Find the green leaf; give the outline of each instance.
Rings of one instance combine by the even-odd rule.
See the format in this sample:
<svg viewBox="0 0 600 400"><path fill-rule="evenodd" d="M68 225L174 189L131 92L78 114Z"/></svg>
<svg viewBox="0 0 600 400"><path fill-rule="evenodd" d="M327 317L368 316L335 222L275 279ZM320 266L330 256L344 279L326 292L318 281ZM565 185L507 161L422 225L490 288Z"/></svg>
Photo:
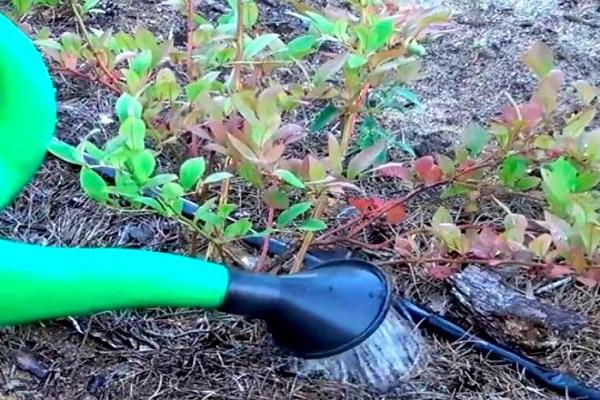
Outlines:
<svg viewBox="0 0 600 400"><path fill-rule="evenodd" d="M291 207L284 211L278 216L277 221L277 225L282 226L286 226L288 225L311 208L312 204L311 202L303 202L291 206Z"/></svg>
<svg viewBox="0 0 600 400"><path fill-rule="evenodd" d="M149 197L144 196L140 196L133 199L133 200L138 202L151 208L162 214L165 213L165 209L156 199Z"/></svg>
<svg viewBox="0 0 600 400"><path fill-rule="evenodd" d="M162 186L166 184L171 182L175 182L178 178L177 175L173 174L160 174L153 177L146 182L143 186L144 189L150 189Z"/></svg>
<svg viewBox="0 0 600 400"><path fill-rule="evenodd" d="M326 18L316 13L309 11L304 12L311 20L315 26L321 33L329 35L333 34L334 27L334 23L333 23Z"/></svg>
<svg viewBox="0 0 600 400"><path fill-rule="evenodd" d="M298 59L302 58L311 53L313 49L313 47L317 42L317 37L312 34L307 34L295 38L287 44L287 52L289 56L293 58Z"/></svg>
<svg viewBox="0 0 600 400"><path fill-rule="evenodd" d="M309 155L308 160L308 176L311 181L319 181L323 180L327 176L326 171L323 165L320 161L316 159Z"/></svg>
<svg viewBox="0 0 600 400"><path fill-rule="evenodd" d="M350 54L347 58L346 62L347 62L348 67L351 69L356 69L362 66L367 63L367 58L361 55L355 54Z"/></svg>
<svg viewBox="0 0 600 400"><path fill-rule="evenodd" d="M115 107L115 111L120 122L124 121L130 117L141 119L142 115L142 106L140 102L136 99L127 93L123 93L116 102Z"/></svg>
<svg viewBox="0 0 600 400"><path fill-rule="evenodd" d="M256 165L248 161L243 161L238 167L238 175L252 185L258 188L263 188L264 184L261 174Z"/></svg>
<svg viewBox="0 0 600 400"><path fill-rule="evenodd" d="M130 60L129 64L131 69L138 75L141 76L147 74L152 64L152 52L148 50L143 50L141 53L137 54L134 58Z"/></svg>
<svg viewBox="0 0 600 400"><path fill-rule="evenodd" d="M156 165L156 161L152 152L148 150L145 150L134 155L131 159L132 171L134 176L138 183L142 184L146 183L154 171Z"/></svg>
<svg viewBox="0 0 600 400"><path fill-rule="evenodd" d="M126 144L129 149L134 150L144 150L145 124L143 120L133 117L128 117L121 125L119 129L119 135L123 136L126 140Z"/></svg>
<svg viewBox="0 0 600 400"><path fill-rule="evenodd" d="M503 184L510 187L513 187L519 178L520 178L526 173L527 169L528 161L525 157L518 155L511 155L504 160L501 165L499 173L499 177Z"/></svg>
<svg viewBox="0 0 600 400"><path fill-rule="evenodd" d="M231 173L227 172L217 172L208 176L203 180L203 184L210 184L222 181L228 179L229 179L234 176Z"/></svg>
<svg viewBox="0 0 600 400"><path fill-rule="evenodd" d="M63 50L69 53L77 56L81 54L82 43L81 39L77 34L70 32L65 32L61 35L60 39L62 46Z"/></svg>
<svg viewBox="0 0 600 400"><path fill-rule="evenodd" d="M575 188L576 192L583 192L591 190L595 188L600 182L600 171L592 170L586 170L577 176Z"/></svg>
<svg viewBox="0 0 600 400"><path fill-rule="evenodd" d="M219 71L214 71L207 74L203 77L189 84L185 87L186 95L189 102L193 102L199 95L211 89L213 84L219 75Z"/></svg>
<svg viewBox="0 0 600 400"><path fill-rule="evenodd" d="M386 18L378 21L373 24L370 34L371 34L368 44L368 51L375 51L380 49L385 46L393 34L394 32L394 18Z"/></svg>
<svg viewBox="0 0 600 400"><path fill-rule="evenodd" d="M566 125L563 129L563 134L568 137L575 138L579 137L590 124L593 120L596 114L596 109L590 108L572 116L566 120Z"/></svg>
<svg viewBox="0 0 600 400"><path fill-rule="evenodd" d="M313 121L310 126L310 131L317 133L321 131L332 121L339 115L339 111L337 107L333 103L329 103L324 107L321 110L317 115Z"/></svg>
<svg viewBox="0 0 600 400"><path fill-rule="evenodd" d="M34 3L34 0L11 0L13 7L15 8L19 15L23 15L26 14Z"/></svg>
<svg viewBox="0 0 600 400"><path fill-rule="evenodd" d="M522 58L525 63L538 77L542 78L548 75L553 68L553 63L554 63L552 51L546 44L540 41L536 41L530 48Z"/></svg>
<svg viewBox="0 0 600 400"><path fill-rule="evenodd" d="M203 175L206 169L206 160L202 157L195 157L197 158L188 159L181 165L179 175L179 182L183 188L186 192L192 189L196 185Z"/></svg>
<svg viewBox="0 0 600 400"><path fill-rule="evenodd" d="M487 143L489 142L490 136L489 132L477 123L472 123L468 125L468 126L463 137L463 142L472 157L475 158L479 155Z"/></svg>
<svg viewBox="0 0 600 400"><path fill-rule="evenodd" d="M359 153L349 162L347 170L347 178L351 180L355 179L361 172L372 166L377 159L380 155L386 148L386 140L380 140L372 146L364 150Z"/></svg>
<svg viewBox="0 0 600 400"><path fill-rule="evenodd" d="M530 190L538 186L541 182L540 178L531 176L527 176L520 179L516 182L514 186L517 190L524 191Z"/></svg>
<svg viewBox="0 0 600 400"><path fill-rule="evenodd" d="M303 221L301 225L299 227L300 230L304 231L308 231L312 232L319 231L326 229L327 226L325 222L319 219L311 218Z"/></svg>
<svg viewBox="0 0 600 400"><path fill-rule="evenodd" d="M77 148L59 140L59 139L53 137L48 147L48 151L56 157L62 160L72 164L80 165L84 163L82 155Z"/></svg>
<svg viewBox="0 0 600 400"><path fill-rule="evenodd" d="M258 125L258 120L254 111L253 105L256 100L255 94L251 91L235 92L231 97L231 101L237 111L252 125Z"/></svg>
<svg viewBox="0 0 600 400"><path fill-rule="evenodd" d="M303 189L305 186L303 182L293 173L290 171L283 169L279 169L274 171L274 174L280 179L290 185L297 188Z"/></svg>
<svg viewBox="0 0 600 400"><path fill-rule="evenodd" d="M161 192L161 197L168 201L171 201L179 199L184 195L184 191L181 185L174 182L170 182L163 185Z"/></svg>
<svg viewBox="0 0 600 400"><path fill-rule="evenodd" d="M252 228L252 224L248 218L243 218L229 225L225 229L224 234L225 238L230 239L241 237L247 234Z"/></svg>
<svg viewBox="0 0 600 400"><path fill-rule="evenodd" d="M289 200L287 196L283 191L276 189L270 189L272 190L265 191L263 195L263 201L270 207L274 209L278 209L283 210L289 208Z"/></svg>
<svg viewBox="0 0 600 400"><path fill-rule="evenodd" d="M566 208L570 202L569 197L570 193L574 192L577 184L577 171L571 163L563 158L559 158L547 167L541 169L543 182L542 187L547 199L551 206L551 210L560 217L564 217L566 212Z"/></svg>
<svg viewBox="0 0 600 400"><path fill-rule="evenodd" d="M346 62L347 54L342 54L336 56L332 59L326 62L319 67L316 71L313 77L313 84L316 86L320 86L326 83L327 80L329 79L339 71L340 71Z"/></svg>
<svg viewBox="0 0 600 400"><path fill-rule="evenodd" d="M451 198L451 197L464 195L470 193L470 189L467 187L461 185L455 184L453 184L444 189L440 195L440 199L444 199Z"/></svg>
<svg viewBox="0 0 600 400"><path fill-rule="evenodd" d="M99 2L99 0L85 0L83 6L83 8L86 13L92 10Z"/></svg>
<svg viewBox="0 0 600 400"><path fill-rule="evenodd" d="M439 155L436 155L436 160L438 165L442 171L443 175L446 177L450 177L454 175L455 173L455 163L452 159L447 156L441 154L437 154Z"/></svg>
<svg viewBox="0 0 600 400"><path fill-rule="evenodd" d="M119 195L128 198L134 198L139 196L139 186L132 176L128 173L117 170L115 178L115 182L116 186L114 192Z"/></svg>
<svg viewBox="0 0 600 400"><path fill-rule="evenodd" d="M92 199L101 203L106 202L109 198L108 187L106 183L100 175L93 170L87 167L83 167L80 173L80 184L82 188L88 196Z"/></svg>
<svg viewBox="0 0 600 400"><path fill-rule="evenodd" d="M431 224L433 228L434 228L442 224L446 224L453 223L452 217L447 209L443 207L438 207L432 218Z"/></svg>
<svg viewBox="0 0 600 400"><path fill-rule="evenodd" d="M245 60L250 60L279 38L278 34L271 33L262 35L250 40L244 44L244 48L243 55Z"/></svg>

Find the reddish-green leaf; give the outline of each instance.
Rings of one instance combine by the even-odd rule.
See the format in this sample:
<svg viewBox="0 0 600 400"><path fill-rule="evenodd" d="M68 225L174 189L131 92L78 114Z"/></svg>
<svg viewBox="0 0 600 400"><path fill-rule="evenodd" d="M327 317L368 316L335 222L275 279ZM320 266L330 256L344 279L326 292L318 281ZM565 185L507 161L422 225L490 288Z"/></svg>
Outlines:
<svg viewBox="0 0 600 400"><path fill-rule="evenodd" d="M524 55L523 60L525 63L538 77L543 78L549 74L553 67L553 54L548 45L540 41L537 41L532 45Z"/></svg>
<svg viewBox="0 0 600 400"><path fill-rule="evenodd" d="M276 209L283 210L289 208L289 200L287 196L283 191L276 189L270 189L272 190L265 191L263 195L263 201L270 207Z"/></svg>
<svg viewBox="0 0 600 400"><path fill-rule="evenodd" d="M332 59L326 62L318 68L314 75L313 80L313 84L316 86L320 86L322 85L335 74L342 69L346 61L347 56L346 54L342 54L336 56Z"/></svg>
<svg viewBox="0 0 600 400"><path fill-rule="evenodd" d="M351 180L355 179L359 174L374 164L377 159L380 155L386 148L386 142L384 138L373 145L369 147L362 151L358 154L349 162L347 170L347 178Z"/></svg>
<svg viewBox="0 0 600 400"><path fill-rule="evenodd" d="M529 243L528 246L529 250L539 259L544 259L549 249L552 242L552 236L548 234L541 234Z"/></svg>
<svg viewBox="0 0 600 400"><path fill-rule="evenodd" d="M417 175L425 184L430 185L435 183L439 181L442 176L442 172L440 168L435 164L435 159L431 156L425 156L418 159L414 162L414 168Z"/></svg>
<svg viewBox="0 0 600 400"><path fill-rule="evenodd" d="M584 105L590 105L595 98L600 95L600 89L592 85L586 81L577 81L575 84L576 89L580 99Z"/></svg>
<svg viewBox="0 0 600 400"><path fill-rule="evenodd" d="M382 176L404 179L407 179L409 175L408 169L401 163L394 162L390 162L379 166L372 170Z"/></svg>

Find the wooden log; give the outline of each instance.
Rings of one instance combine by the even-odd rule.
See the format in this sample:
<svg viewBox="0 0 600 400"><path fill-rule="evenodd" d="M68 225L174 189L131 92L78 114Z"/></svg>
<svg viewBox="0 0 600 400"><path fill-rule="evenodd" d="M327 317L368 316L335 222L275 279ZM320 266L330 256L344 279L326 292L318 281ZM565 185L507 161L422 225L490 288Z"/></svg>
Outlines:
<svg viewBox="0 0 600 400"><path fill-rule="evenodd" d="M516 345L530 349L544 349L556 347L562 338L575 333L587 324L586 319L575 311L542 302L537 299L528 297L520 293L504 284L500 275L489 270L470 265L452 278L452 293L462 306L468 311L470 322L501 343L509 345Z"/></svg>

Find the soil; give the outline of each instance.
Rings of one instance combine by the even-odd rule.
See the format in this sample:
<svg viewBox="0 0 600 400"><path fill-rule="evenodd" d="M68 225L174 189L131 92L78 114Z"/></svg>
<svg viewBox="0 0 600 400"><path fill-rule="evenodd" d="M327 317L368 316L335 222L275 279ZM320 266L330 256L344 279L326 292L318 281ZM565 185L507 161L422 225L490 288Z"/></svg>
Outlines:
<svg viewBox="0 0 600 400"><path fill-rule="evenodd" d="M378 395L357 386L313 379L300 379L283 373L268 336L260 323L216 313L191 310L151 310L140 312L105 313L86 318L69 319L0 329L0 399L12 399L350 399L560 399L504 365L473 352L459 342L452 343L424 331L431 358L426 370L394 394ZM557 64L571 81L583 78L600 85L600 6L596 1L444 0L437 2L453 9L453 30L431 41L425 58L423 78L411 87L425 105L424 111L410 110L382 122L421 153L446 151L470 121L486 122L507 101L506 93L518 100L526 98L535 81L520 63L520 54L536 39L544 39L555 51ZM127 214L102 208L87 199L79 189L76 170L49 157L31 184L23 192L13 206L0 213L0 236L23 242L67 246L128 246L182 254L188 249L188 236L178 225L157 217ZM527 354L545 365L575 375L591 386L600 387L600 298L598 291L571 283L539 296L554 304L566 304L589 319L590 325L554 348ZM73 143L90 134L99 141L111 135L114 124L109 121L113 97L104 90L55 75L60 98L59 138ZM182 37L183 21L158 0L100 0L98 7L106 11L90 19L90 26L129 28L141 23L153 31ZM407 297L460 319L460 314L445 285L426 279L418 269L389 269L397 287ZM274 0L258 0L263 27L285 35L301 28L295 20L284 13L287 7ZM50 25L55 32L73 28L73 21L57 12L31 18L32 26ZM206 15L216 15L224 10L221 2L208 0L199 6ZM514 281L516 287L526 290L525 282Z"/></svg>

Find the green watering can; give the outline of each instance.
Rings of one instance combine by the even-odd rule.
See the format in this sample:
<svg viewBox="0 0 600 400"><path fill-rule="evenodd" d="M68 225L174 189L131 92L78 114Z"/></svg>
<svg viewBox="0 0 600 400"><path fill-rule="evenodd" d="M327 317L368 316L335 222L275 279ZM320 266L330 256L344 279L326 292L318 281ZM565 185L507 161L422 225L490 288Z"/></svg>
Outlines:
<svg viewBox="0 0 600 400"><path fill-rule="evenodd" d="M373 351L405 349L408 343L417 344L413 332L397 314L392 305L393 296L388 278L378 268L364 261L348 260L328 262L301 273L282 276L255 274L198 259L169 254L139 250L108 248L95 249L46 247L0 240L0 326L121 309L157 307L193 307L217 310L264 320L277 346L300 359L313 361L314 370L327 369L331 378L349 378L382 388L394 383L412 367L414 359L391 357L376 364L361 361ZM7 206L30 180L41 165L54 132L57 119L55 91L43 60L29 39L5 16L0 16L0 208Z"/></svg>

